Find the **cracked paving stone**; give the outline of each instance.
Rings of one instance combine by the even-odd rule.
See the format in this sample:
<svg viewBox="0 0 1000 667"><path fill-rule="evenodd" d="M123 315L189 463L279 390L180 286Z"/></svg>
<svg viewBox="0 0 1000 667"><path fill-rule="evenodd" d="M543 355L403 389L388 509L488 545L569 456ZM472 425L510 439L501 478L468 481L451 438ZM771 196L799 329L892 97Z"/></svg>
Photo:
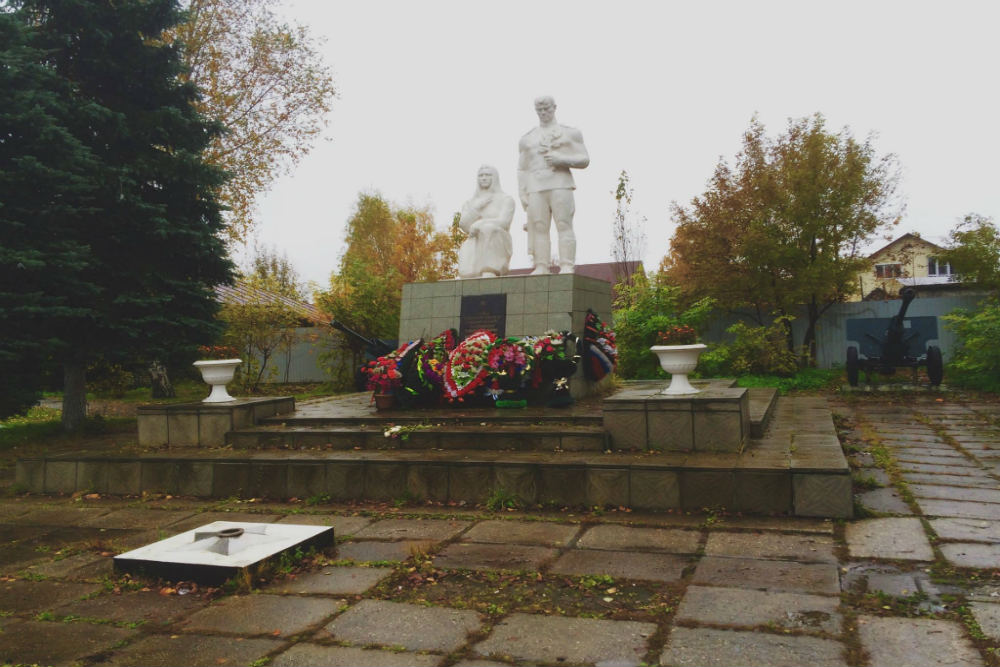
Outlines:
<svg viewBox="0 0 1000 667"><path fill-rule="evenodd" d="M580 527L575 525L569 525L538 521L507 521L494 520L480 522L461 537L462 541L529 545L558 547L567 545L580 532Z"/></svg>
<svg viewBox="0 0 1000 667"><path fill-rule="evenodd" d="M374 523L358 531L355 536L359 538L421 540L437 542L448 540L464 530L471 524L467 521L432 519L385 519Z"/></svg>
<svg viewBox="0 0 1000 667"><path fill-rule="evenodd" d="M1000 603L989 603L974 601L969 606L976 620L984 634L994 641L1000 641Z"/></svg>
<svg viewBox="0 0 1000 667"><path fill-rule="evenodd" d="M689 586L677 612L677 619L702 623L751 627L769 624L784 628L831 633L840 633L841 617L837 610L840 598L794 593L770 592L744 589Z"/></svg>
<svg viewBox="0 0 1000 667"><path fill-rule="evenodd" d="M1000 521L989 521L977 519L943 518L930 520L930 525L940 538L945 540L979 542L1000 543Z"/></svg>
<svg viewBox="0 0 1000 667"><path fill-rule="evenodd" d="M554 558L559 552L554 549L537 546L467 543L460 542L449 545L434 558L434 566L442 568L480 570L536 571L546 562Z"/></svg>
<svg viewBox="0 0 1000 667"><path fill-rule="evenodd" d="M136 635L136 631L107 625L97 625L84 622L61 623L26 621L5 625L0 638L0 664L70 665L75 664L85 657L106 651L116 644Z"/></svg>

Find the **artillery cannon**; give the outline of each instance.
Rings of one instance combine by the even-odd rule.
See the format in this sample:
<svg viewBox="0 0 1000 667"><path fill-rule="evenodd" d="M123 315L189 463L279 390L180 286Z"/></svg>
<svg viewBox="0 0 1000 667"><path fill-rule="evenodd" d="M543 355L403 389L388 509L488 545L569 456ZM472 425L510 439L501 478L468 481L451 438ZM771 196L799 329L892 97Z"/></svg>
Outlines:
<svg viewBox="0 0 1000 667"><path fill-rule="evenodd" d="M363 347L363 363L355 372L355 384L358 391L365 391L367 379L362 370L368 363L395 350L395 342L374 338L369 338L348 327L338 320L330 320L330 326L340 331L357 344Z"/></svg>
<svg viewBox="0 0 1000 667"><path fill-rule="evenodd" d="M943 363L941 349L936 345L928 345L929 341L938 339L937 317L924 316L907 318L906 312L916 295L914 287L905 287L899 292L902 300L899 312L891 318L872 318L846 320L847 340L858 342L859 346L852 345L847 348L846 367L848 381L851 386L857 386L860 371L864 371L869 383L872 371L891 376L898 367L913 368L915 377L918 367L925 366L931 386L940 385L943 377Z"/></svg>

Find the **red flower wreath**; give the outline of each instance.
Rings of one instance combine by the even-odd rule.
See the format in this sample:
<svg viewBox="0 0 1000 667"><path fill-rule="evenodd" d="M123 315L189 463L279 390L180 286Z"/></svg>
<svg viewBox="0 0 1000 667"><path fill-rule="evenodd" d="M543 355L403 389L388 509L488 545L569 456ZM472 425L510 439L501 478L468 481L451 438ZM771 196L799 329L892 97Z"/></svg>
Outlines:
<svg viewBox="0 0 1000 667"><path fill-rule="evenodd" d="M496 338L494 333L484 330L478 330L464 340L453 350L445 367L444 376L444 394L451 401L462 400L465 395L469 394L484 383L489 371L487 364L488 355Z"/></svg>

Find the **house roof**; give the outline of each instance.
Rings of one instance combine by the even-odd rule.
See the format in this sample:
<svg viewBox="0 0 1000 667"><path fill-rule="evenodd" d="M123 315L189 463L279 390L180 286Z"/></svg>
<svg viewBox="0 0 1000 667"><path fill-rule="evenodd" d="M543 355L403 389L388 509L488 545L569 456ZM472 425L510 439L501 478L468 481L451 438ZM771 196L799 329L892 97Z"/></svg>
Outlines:
<svg viewBox="0 0 1000 667"><path fill-rule="evenodd" d="M868 257L872 259L888 250L893 246L905 242L919 242L932 247L933 249L942 250L944 248L913 233L907 233L895 239L886 245L871 253Z"/></svg>
<svg viewBox="0 0 1000 667"><path fill-rule="evenodd" d="M328 324L331 318L313 305L265 290L244 285L227 286L218 284L214 289L218 300L222 303L239 304L245 304L265 302L270 303L278 303L287 307L295 312L305 321L316 324Z"/></svg>

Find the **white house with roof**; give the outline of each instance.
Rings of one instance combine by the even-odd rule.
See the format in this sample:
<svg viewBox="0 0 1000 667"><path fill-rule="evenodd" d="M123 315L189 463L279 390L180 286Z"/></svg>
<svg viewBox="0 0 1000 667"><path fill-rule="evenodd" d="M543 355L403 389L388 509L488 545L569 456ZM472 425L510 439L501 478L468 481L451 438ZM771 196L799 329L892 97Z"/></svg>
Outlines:
<svg viewBox="0 0 1000 667"><path fill-rule="evenodd" d="M957 275L948 263L940 260L938 256L944 249L940 246L924 239L913 233L907 233L869 255L870 268L858 274L857 279L858 290L853 301L897 298L900 288L907 286L919 287L924 293L950 291L958 286Z"/></svg>

